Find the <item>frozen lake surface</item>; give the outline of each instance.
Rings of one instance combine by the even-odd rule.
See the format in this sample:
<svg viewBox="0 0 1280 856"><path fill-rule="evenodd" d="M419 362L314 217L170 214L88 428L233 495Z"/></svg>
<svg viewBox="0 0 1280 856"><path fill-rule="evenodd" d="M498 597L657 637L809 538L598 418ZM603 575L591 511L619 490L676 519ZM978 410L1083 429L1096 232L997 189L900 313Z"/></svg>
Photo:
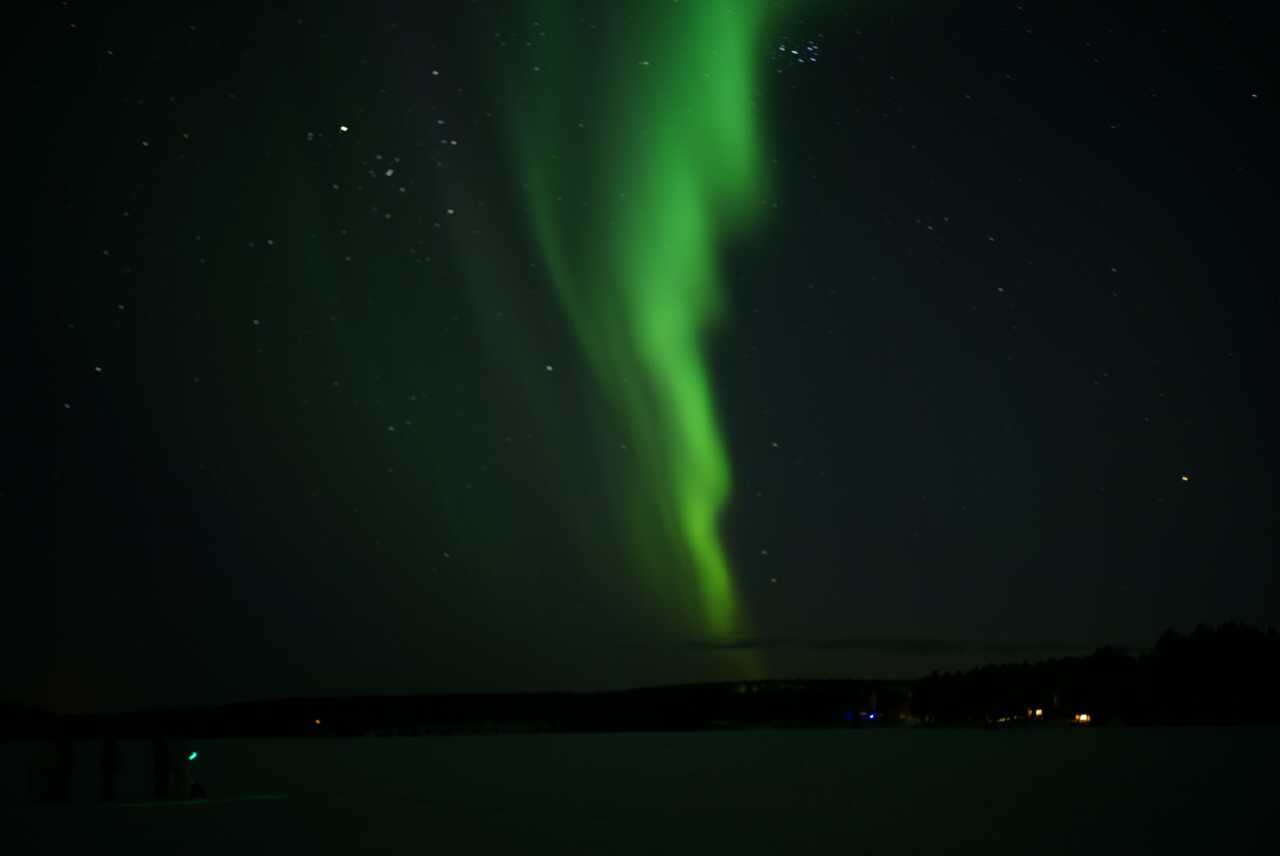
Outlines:
<svg viewBox="0 0 1280 856"><path fill-rule="evenodd" d="M197 776L212 797L207 803L104 806L94 802L97 744L80 743L74 803L69 806L4 805L5 852L165 854L422 852L587 853L1092 854L1096 853L1277 853L1276 764L1280 756L1280 729L1093 729L1006 731L902 730L891 730L266 740L194 740ZM121 794L125 800L144 800L148 743L126 744ZM10 783L30 746L0 746Z"/></svg>

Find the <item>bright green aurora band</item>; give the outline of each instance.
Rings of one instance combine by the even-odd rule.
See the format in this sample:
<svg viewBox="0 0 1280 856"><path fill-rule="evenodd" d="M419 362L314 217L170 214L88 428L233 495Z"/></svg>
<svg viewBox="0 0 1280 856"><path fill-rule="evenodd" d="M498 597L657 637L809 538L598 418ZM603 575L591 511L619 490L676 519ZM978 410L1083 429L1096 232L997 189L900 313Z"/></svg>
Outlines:
<svg viewBox="0 0 1280 856"><path fill-rule="evenodd" d="M645 560L675 562L695 576L705 630L719 636L740 628L740 612L729 564L716 524L731 491L731 470L715 409L704 336L726 307L717 260L717 244L729 231L746 225L760 205L764 179L755 94L766 5L752 0L717 0L610 2L599 30L568 14L566 3L534 4L529 11L556 50L536 57L540 65L518 70L514 96L518 157L535 235L560 302L596 378L629 433L638 461L636 478L645 492L637 519L660 519L667 540Z"/></svg>

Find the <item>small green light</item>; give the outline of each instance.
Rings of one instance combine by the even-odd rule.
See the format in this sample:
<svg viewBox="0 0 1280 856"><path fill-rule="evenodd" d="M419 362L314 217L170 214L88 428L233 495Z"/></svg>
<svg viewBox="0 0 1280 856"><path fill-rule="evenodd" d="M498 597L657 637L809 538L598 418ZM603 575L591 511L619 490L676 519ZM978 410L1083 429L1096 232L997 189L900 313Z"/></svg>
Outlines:
<svg viewBox="0 0 1280 856"><path fill-rule="evenodd" d="M198 755L198 751L192 751L188 757L188 761L192 761L196 759Z"/></svg>

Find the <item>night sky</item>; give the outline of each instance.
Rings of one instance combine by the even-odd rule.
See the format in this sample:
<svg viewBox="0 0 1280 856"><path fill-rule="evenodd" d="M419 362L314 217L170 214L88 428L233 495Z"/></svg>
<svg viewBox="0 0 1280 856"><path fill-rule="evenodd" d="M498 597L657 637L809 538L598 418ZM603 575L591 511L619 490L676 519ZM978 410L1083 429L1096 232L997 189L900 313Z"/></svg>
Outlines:
<svg viewBox="0 0 1280 856"><path fill-rule="evenodd" d="M9 268L30 300L35 334L36 418L32 489L15 492L48 536L21 566L34 591L21 608L32 625L4 693L66 712L314 694L592 689L736 678L921 676L931 670L1078 653L1103 644L1150 645L1162 629L1224 620L1278 624L1275 363L1278 116L1273 32L1258 3L646 1L424 3L373 1L182 9L185 4L50 3L9 58L23 90L9 132L32 150L9 169L35 185Z"/></svg>

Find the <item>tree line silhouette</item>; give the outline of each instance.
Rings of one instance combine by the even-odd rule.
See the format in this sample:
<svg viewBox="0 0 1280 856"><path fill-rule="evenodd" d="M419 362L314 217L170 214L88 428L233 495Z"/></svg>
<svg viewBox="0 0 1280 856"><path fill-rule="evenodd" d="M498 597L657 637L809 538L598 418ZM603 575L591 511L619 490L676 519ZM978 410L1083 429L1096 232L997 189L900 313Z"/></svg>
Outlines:
<svg viewBox="0 0 1280 856"><path fill-rule="evenodd" d="M926 723L941 725L1012 724L1034 720L1078 722L1080 713L1088 716L1088 722L1139 725L1275 723L1280 721L1280 688L1274 675L1280 674L1280 637L1275 628L1265 630L1231 621L1217 626L1199 625L1188 634L1166 629L1151 650L1136 654L1116 646L1102 647L1085 657L1068 657L1029 663L990 665L959 673L934 673L916 683L914 706Z"/></svg>
<svg viewBox="0 0 1280 856"><path fill-rule="evenodd" d="M770 680L658 687L609 692L358 696L269 700L248 703L139 711L130 713L56 716L29 706L0 703L0 741L55 737L149 739L159 734L216 737L300 736L323 737L692 730L735 728L858 728L898 726L1006 727L1067 724L1134 725L1280 723L1280 634L1234 622L1215 626L1200 625L1189 633L1166 630L1151 649L1137 654L1116 646L1099 647L1091 655L987 666L902 681L834 680Z"/></svg>

